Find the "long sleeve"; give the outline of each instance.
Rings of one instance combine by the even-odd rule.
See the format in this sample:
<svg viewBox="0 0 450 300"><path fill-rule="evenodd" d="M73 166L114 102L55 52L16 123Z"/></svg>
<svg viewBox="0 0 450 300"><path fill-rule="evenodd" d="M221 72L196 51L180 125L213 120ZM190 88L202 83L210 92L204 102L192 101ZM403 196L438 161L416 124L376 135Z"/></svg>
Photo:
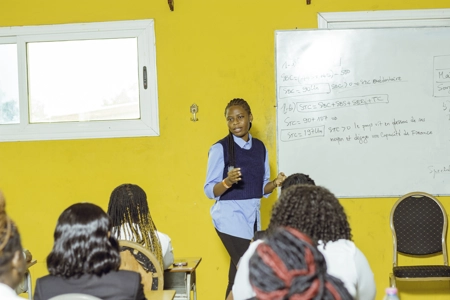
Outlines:
<svg viewBox="0 0 450 300"><path fill-rule="evenodd" d="M208 155L208 159L206 179L204 187L204 191L206 195L209 199L219 200L219 197L215 197L213 190L214 186L219 182L223 180L224 157L223 156L223 148L221 144L217 143L212 146L209 151Z"/></svg>
<svg viewBox="0 0 450 300"><path fill-rule="evenodd" d="M376 295L376 286L373 273L369 264L366 258L362 252L356 247L355 258L355 263L357 275L357 294L355 299L366 300L374 300Z"/></svg>

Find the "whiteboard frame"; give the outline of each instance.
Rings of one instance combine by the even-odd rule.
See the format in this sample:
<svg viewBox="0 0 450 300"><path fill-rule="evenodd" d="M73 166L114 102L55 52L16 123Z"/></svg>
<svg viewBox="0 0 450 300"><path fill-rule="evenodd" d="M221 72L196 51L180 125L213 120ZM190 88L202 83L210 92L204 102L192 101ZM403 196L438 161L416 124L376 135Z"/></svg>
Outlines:
<svg viewBox="0 0 450 300"><path fill-rule="evenodd" d="M427 9L423 10L396 10L374 11L339 12L319 12L317 16L318 18L318 28L323 29L345 29L368 28L391 27L422 27L445 26L450 26L450 9Z"/></svg>

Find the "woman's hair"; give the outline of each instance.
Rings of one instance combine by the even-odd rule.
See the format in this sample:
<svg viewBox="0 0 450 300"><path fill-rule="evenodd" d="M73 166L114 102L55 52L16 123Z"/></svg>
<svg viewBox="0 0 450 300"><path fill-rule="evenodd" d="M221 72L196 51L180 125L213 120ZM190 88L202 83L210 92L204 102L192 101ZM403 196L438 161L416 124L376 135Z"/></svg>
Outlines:
<svg viewBox="0 0 450 300"><path fill-rule="evenodd" d="M249 105L244 99L240 98L233 98L227 105L225 109L225 116L226 118L227 110L232 106L240 106L247 112L250 117L251 113L251 109ZM234 143L233 134L229 131L228 138L228 151L229 163L227 167L231 166L235 167L236 166L235 161L235 156ZM250 124L249 131L252 125L250 121Z"/></svg>
<svg viewBox="0 0 450 300"><path fill-rule="evenodd" d="M351 230L346 215L342 206L334 195L330 191L323 187L310 185L294 185L283 190L277 202L274 204L268 229L269 234L276 228L280 226L290 226L308 235L316 242L320 240L325 244L330 241L335 241L341 239L351 240Z"/></svg>
<svg viewBox="0 0 450 300"><path fill-rule="evenodd" d="M1 191L0 192L0 276L4 275L9 273L11 268L11 263L17 251L23 251L19 232L14 222L10 219L6 213L5 206L5 200Z"/></svg>
<svg viewBox="0 0 450 300"><path fill-rule="evenodd" d="M302 233L292 228L277 228L272 236L267 237L266 241L258 245L255 252L251 258L249 264L249 276L250 282L256 294L256 299L265 300L303 299L326 300L336 299L343 300L352 299L352 297L339 279L327 274L327 269L326 262L323 256L317 249L309 237Z"/></svg>
<svg viewBox="0 0 450 300"><path fill-rule="evenodd" d="M289 176L282 182L281 187L282 190L295 184L300 184L315 185L315 184L314 180L309 177L310 176L305 174L299 173L294 173Z"/></svg>
<svg viewBox="0 0 450 300"><path fill-rule="evenodd" d="M59 217L54 234L54 243L53 248L47 259L47 266L50 274L67 278L74 277L79 277L84 274L94 274L100 276L114 270L118 270L120 265L120 259L119 246L117 240L109 234L112 228L111 220L107 214L97 205L89 203L79 203L69 206Z"/></svg>
<svg viewBox="0 0 450 300"><path fill-rule="evenodd" d="M119 238L122 232L126 239L136 242L148 249L155 255L163 269L163 258L161 245L157 233L157 229L152 219L148 206L146 193L142 188L134 184L122 184L114 189L111 194L108 209L108 213L112 220L113 227L112 234Z"/></svg>

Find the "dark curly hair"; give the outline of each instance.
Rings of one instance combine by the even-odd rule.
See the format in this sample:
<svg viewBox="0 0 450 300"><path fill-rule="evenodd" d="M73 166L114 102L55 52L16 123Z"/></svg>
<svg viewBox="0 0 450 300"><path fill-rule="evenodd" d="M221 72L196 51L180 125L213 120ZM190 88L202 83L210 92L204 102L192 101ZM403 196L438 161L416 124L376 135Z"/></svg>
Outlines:
<svg viewBox="0 0 450 300"><path fill-rule="evenodd" d="M277 202L274 204L268 229L269 235L276 228L280 226L290 226L308 235L316 242L320 240L325 244L330 241L336 241L340 239L344 239L351 240L352 236L350 227L346 215L342 206L334 195L327 189L323 187L310 185L294 185L283 190Z"/></svg>
<svg viewBox="0 0 450 300"><path fill-rule="evenodd" d="M353 299L341 281L327 273L327 269L326 262L323 256L308 236L292 228L287 227L283 228L280 227L275 230L273 235L269 236L264 243L259 244L249 263L249 276L250 282L256 294L256 299L263 300L311 299L316 300L348 300Z"/></svg>
<svg viewBox="0 0 450 300"><path fill-rule="evenodd" d="M282 182L281 187L282 190L287 188L295 184L302 184L315 185L315 184L314 180L307 175L302 173L295 173L290 175Z"/></svg>
<svg viewBox="0 0 450 300"><path fill-rule="evenodd" d="M99 276L119 269L120 263L120 259L119 246L117 240L109 234L112 228L111 218L97 205L89 203L77 203L67 208L59 217L54 234L54 243L53 248L47 259L47 267L50 274L56 276L68 278L73 277L79 277L84 274L94 274Z"/></svg>
<svg viewBox="0 0 450 300"><path fill-rule="evenodd" d="M230 107L235 106L240 106L247 112L250 117L251 113L251 109L249 105L244 99L240 98L233 98L227 105L224 112L225 118L227 115L227 111ZM236 166L235 161L235 155L233 134L229 131L228 138L228 147L229 161L228 166ZM251 129L252 125L251 121L250 124L249 130Z"/></svg>

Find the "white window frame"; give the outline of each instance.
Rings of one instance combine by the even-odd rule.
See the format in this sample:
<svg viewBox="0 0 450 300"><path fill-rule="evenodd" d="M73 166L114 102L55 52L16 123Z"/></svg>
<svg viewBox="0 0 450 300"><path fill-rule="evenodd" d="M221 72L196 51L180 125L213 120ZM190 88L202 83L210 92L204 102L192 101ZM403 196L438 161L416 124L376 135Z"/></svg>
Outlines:
<svg viewBox="0 0 450 300"><path fill-rule="evenodd" d="M6 27L0 28L0 44L16 43L18 55L20 124L0 124L0 141L60 140L67 139L102 138L149 136L159 136L159 124L158 101L156 67L156 56L154 26L154 20L149 19L145 20L88 23L16 27ZM102 121L51 123L41 123L33 124L29 123L28 88L26 46L27 42L39 42L115 38L137 38L139 77L140 120L118 120ZM143 66L147 68L147 89L144 88L143 79Z"/></svg>
<svg viewBox="0 0 450 300"><path fill-rule="evenodd" d="M342 12L322 12L318 13L318 28L325 29L345 29L368 28L391 27L422 27L445 26L450 26L450 9L427 9L419 10L393 10Z"/></svg>

